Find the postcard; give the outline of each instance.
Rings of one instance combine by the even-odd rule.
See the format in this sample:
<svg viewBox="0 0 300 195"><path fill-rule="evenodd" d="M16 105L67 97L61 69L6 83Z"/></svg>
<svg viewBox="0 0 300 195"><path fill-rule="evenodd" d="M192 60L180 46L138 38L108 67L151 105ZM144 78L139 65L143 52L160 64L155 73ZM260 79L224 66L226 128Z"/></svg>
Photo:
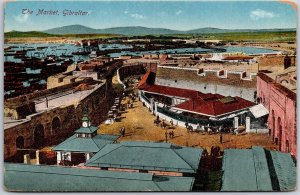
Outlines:
<svg viewBox="0 0 300 195"><path fill-rule="evenodd" d="M296 37L297 31L297 5L292 1L7 1L4 5L4 147L4 190L16 192L143 192L147 191L176 192L248 192L293 191L296 187L297 137L296 117L297 81Z"/></svg>

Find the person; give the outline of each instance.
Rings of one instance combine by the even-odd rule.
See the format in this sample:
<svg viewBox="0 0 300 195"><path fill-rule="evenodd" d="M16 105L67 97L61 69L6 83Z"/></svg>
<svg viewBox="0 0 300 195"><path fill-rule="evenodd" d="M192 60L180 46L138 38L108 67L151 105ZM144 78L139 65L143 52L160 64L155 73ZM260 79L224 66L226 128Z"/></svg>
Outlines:
<svg viewBox="0 0 300 195"><path fill-rule="evenodd" d="M166 131L165 134L165 140L167 144L167 141L168 135Z"/></svg>
<svg viewBox="0 0 300 195"><path fill-rule="evenodd" d="M154 120L155 123L158 128L159 123L158 120Z"/></svg>
<svg viewBox="0 0 300 195"><path fill-rule="evenodd" d="M170 123L172 127L173 125L173 120L171 118Z"/></svg>
<svg viewBox="0 0 300 195"><path fill-rule="evenodd" d="M172 138L172 132L170 130L169 134L169 138Z"/></svg>
<svg viewBox="0 0 300 195"><path fill-rule="evenodd" d="M202 154L204 157L207 157L208 155L207 149L205 147Z"/></svg>
<svg viewBox="0 0 300 195"><path fill-rule="evenodd" d="M212 129L208 127L208 134L210 135L212 133Z"/></svg>
<svg viewBox="0 0 300 195"><path fill-rule="evenodd" d="M222 138L222 133L220 133L220 144L222 144L223 136Z"/></svg>
<svg viewBox="0 0 300 195"><path fill-rule="evenodd" d="M189 127L188 127L190 132L193 132L193 128L190 124Z"/></svg>
<svg viewBox="0 0 300 195"><path fill-rule="evenodd" d="M200 132L201 128L200 130L200 123L198 123L196 130L197 128L197 132Z"/></svg>
<svg viewBox="0 0 300 195"><path fill-rule="evenodd" d="M128 109L131 103L130 99L128 99L127 104Z"/></svg>
<svg viewBox="0 0 300 195"><path fill-rule="evenodd" d="M122 130L122 136L125 137L125 127L123 127Z"/></svg>
<svg viewBox="0 0 300 195"><path fill-rule="evenodd" d="M159 123L159 115L157 115L157 120Z"/></svg>
<svg viewBox="0 0 300 195"><path fill-rule="evenodd" d="M201 132L204 132L205 130L205 128L203 124L201 127Z"/></svg>
<svg viewBox="0 0 300 195"><path fill-rule="evenodd" d="M188 127L188 122L185 122L185 125L187 129Z"/></svg>

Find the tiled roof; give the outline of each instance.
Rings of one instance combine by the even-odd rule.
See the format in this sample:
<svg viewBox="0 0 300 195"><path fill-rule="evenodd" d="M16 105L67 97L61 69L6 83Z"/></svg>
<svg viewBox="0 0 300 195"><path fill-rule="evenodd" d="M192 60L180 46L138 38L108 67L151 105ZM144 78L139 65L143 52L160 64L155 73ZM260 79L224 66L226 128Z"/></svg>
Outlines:
<svg viewBox="0 0 300 195"><path fill-rule="evenodd" d="M76 137L76 135L73 135L63 142L53 148L52 150L57 151L61 151L80 152L91 152L95 153L97 152L107 144L110 144L114 142L117 138L117 136L113 135L97 135L91 138L88 138Z"/></svg>
<svg viewBox="0 0 300 195"><path fill-rule="evenodd" d="M4 185L7 191L38 192L65 192L69 191L86 192L99 191L97 192L132 191L191 191L194 181L194 177L179 177L155 176L145 173L132 173L112 171L106 171L76 168L56 166L29 165L23 164L19 164L5 163L4 168L5 172L4 177Z"/></svg>
<svg viewBox="0 0 300 195"><path fill-rule="evenodd" d="M270 151L271 156L273 161L273 163L278 180L279 184L280 191L290 191L295 189L296 187L296 180L297 176L295 163L293 161L290 154L288 153L284 153L276 151Z"/></svg>
<svg viewBox="0 0 300 195"><path fill-rule="evenodd" d="M140 82L139 83L138 88L141 89L147 88L152 85L153 85L155 81L156 73L149 71L145 73L142 78Z"/></svg>
<svg viewBox="0 0 300 195"><path fill-rule="evenodd" d="M222 170L224 171L222 179L222 187L221 191L272 191L272 185L269 172L268 170L268 166L264 152L264 149L260 150L254 149L256 150L248 149L226 149L224 152L223 161L223 165Z"/></svg>
<svg viewBox="0 0 300 195"><path fill-rule="evenodd" d="M93 133L98 130L98 127L92 126L88 127L80 127L77 131L76 129L75 133Z"/></svg>
<svg viewBox="0 0 300 195"><path fill-rule="evenodd" d="M217 116L228 113L248 108L255 105L255 104L247 100L243 99L239 97L225 97L219 94L210 94L212 93L205 94L201 92L193 90L187 89L178 88L166 86L151 84L144 84L145 78L149 78L148 77L149 72L144 75L144 77L140 83L143 87L138 88L148 93L159 94L165 96L178 97L188 99L188 100L174 107L188 112L192 112L205 115L213 116Z"/></svg>
<svg viewBox="0 0 300 195"><path fill-rule="evenodd" d="M186 98L196 98L201 95L203 95L203 93L197 91L186 89L171 87L159 85L152 85L147 88L144 89L146 92L160 94L170 96Z"/></svg>
<svg viewBox="0 0 300 195"><path fill-rule="evenodd" d="M223 164L222 171L223 169L222 186L221 191L273 191L277 190L282 191L290 191L295 189L296 185L296 168L294 163L290 154L281 152L273 151L266 150L261 147L252 147L252 149L225 149L223 159Z"/></svg>
<svg viewBox="0 0 300 195"><path fill-rule="evenodd" d="M119 144L109 144L104 147L87 162L85 166L104 167L122 168L129 169L167 171L175 172L196 173L199 165L202 152L202 149L198 149L186 147L182 147L176 146L170 144L162 143L140 142L122 142Z"/></svg>
<svg viewBox="0 0 300 195"><path fill-rule="evenodd" d="M179 110L190 111L195 113L202 114L212 116L217 116L228 113L248 108L255 105L255 104L247 100L243 99L239 97L234 97L234 101L226 103L222 103L222 98L220 99L214 99L210 101L205 100L201 99L192 99L184 102L176 106L176 108L181 109Z"/></svg>

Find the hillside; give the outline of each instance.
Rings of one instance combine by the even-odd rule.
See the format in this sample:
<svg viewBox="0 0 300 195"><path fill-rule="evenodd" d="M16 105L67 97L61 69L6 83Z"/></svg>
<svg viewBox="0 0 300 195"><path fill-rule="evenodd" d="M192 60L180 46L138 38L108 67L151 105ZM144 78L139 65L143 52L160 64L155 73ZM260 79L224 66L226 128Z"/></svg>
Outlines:
<svg viewBox="0 0 300 195"><path fill-rule="evenodd" d="M56 37L60 35L58 35L50 34L42 32L36 31L20 32L22 31L12 31L8 32L5 32L4 35L5 38L12 38L19 37L17 38L25 37L23 38L30 37Z"/></svg>
<svg viewBox="0 0 300 195"><path fill-rule="evenodd" d="M138 26L120 27L101 29L95 29L91 28L81 25L70 25L46 30L44 33L53 34L63 35L68 34L111 34L134 35L160 35L183 34L216 34L223 33L246 32L277 32L296 31L296 29L223 29L207 27L208 28L200 28L192 30L184 31L174 30L163 28L150 28Z"/></svg>

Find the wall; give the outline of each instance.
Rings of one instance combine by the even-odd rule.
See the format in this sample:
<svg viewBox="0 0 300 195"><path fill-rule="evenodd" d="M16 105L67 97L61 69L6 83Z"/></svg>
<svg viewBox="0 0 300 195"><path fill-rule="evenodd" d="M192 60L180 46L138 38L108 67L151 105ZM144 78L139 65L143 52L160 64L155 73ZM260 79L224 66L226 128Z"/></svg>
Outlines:
<svg viewBox="0 0 300 195"><path fill-rule="evenodd" d="M168 67L158 66L158 69L155 83L159 85L163 85L173 87L190 89L198 91L205 93L217 93L226 96L238 96L250 101L255 102L256 99L254 95L256 91L256 73L247 73L243 71L214 70L206 69L185 68L175 67Z"/></svg>
<svg viewBox="0 0 300 195"><path fill-rule="evenodd" d="M156 84L161 85L180 88L190 89L206 93L220 94L224 96L238 96L245 99L250 101L255 102L254 93L256 90L256 88L245 88L236 86L226 85L222 85L210 83L204 83L189 81L181 80L177 80L177 83L173 80L169 80L161 78L156 78Z"/></svg>
<svg viewBox="0 0 300 195"><path fill-rule="evenodd" d="M127 77L134 75L144 74L145 72L144 66L139 64L135 64L133 65L128 65L121 67L117 70L117 76L118 82L124 86L125 88L124 82L123 84L123 80Z"/></svg>
<svg viewBox="0 0 300 195"><path fill-rule="evenodd" d="M12 98L5 100L4 105L5 110L4 115L5 116L10 117L7 115L12 115L8 113L12 113L15 112L13 115L15 120L16 119L21 119L26 117L27 115L32 114L36 111L30 107L32 107L32 103L35 99L43 97L45 97L50 94L58 93L65 90L69 90L82 83L90 83L94 81L90 78L87 78L81 81L57 87L50 89L36 91L36 92Z"/></svg>
<svg viewBox="0 0 300 195"><path fill-rule="evenodd" d="M52 141L56 138L60 139L71 133L75 130L81 126L82 111L84 107L89 107L89 115L91 119L93 125L98 126L99 122L104 121L110 107L113 103L113 98L108 98L113 96L109 82L106 87L106 83L100 85L97 89L84 99L76 104L54 108L40 113L36 113L26 117L29 121L13 127L4 130L4 158L6 159L15 155L17 151L16 144L16 140L19 136L24 138L24 148L31 148L35 143L37 139L43 140L43 144L48 143L47 139ZM43 127L44 139L40 138L35 138L35 134L37 131L38 126L41 127L40 124ZM52 122L56 116L59 120L61 125L59 129L53 130L52 126L53 126Z"/></svg>
<svg viewBox="0 0 300 195"><path fill-rule="evenodd" d="M263 104L265 108L266 107L270 112L270 97L271 83L275 83L273 82L270 83L264 80L260 77L258 75L257 80L257 94L258 102Z"/></svg>
<svg viewBox="0 0 300 195"><path fill-rule="evenodd" d="M284 61L285 55L268 55L266 56L260 57L258 58L258 62L260 67L267 66L282 65L282 66L284 65ZM291 58L291 65L293 65L294 66L296 61L294 60L296 60L294 56L290 56Z"/></svg>
<svg viewBox="0 0 300 195"><path fill-rule="evenodd" d="M296 117L296 99L290 97L283 91L276 87L277 84L269 78L264 75L259 75L257 78L257 83L258 97L261 101L264 106L269 110L268 127L270 131L270 135L271 135L274 142L280 138L279 125L279 120L282 127L281 143L279 147L281 151L285 152L289 152L297 157L297 140ZM288 147L286 142L286 141L288 141Z"/></svg>
<svg viewBox="0 0 300 195"><path fill-rule="evenodd" d="M297 152L297 141L296 118L296 102L293 100L287 97L280 91L272 87L270 93L270 111L268 123L269 129L271 129L271 133L273 140L278 139L278 144L280 148L280 151L285 152L289 152L296 156ZM282 130L281 140L281 144L279 143L280 137L280 130L279 124L281 124ZM287 146L286 141L288 141L288 145ZM276 120L273 120L273 116L274 118Z"/></svg>

